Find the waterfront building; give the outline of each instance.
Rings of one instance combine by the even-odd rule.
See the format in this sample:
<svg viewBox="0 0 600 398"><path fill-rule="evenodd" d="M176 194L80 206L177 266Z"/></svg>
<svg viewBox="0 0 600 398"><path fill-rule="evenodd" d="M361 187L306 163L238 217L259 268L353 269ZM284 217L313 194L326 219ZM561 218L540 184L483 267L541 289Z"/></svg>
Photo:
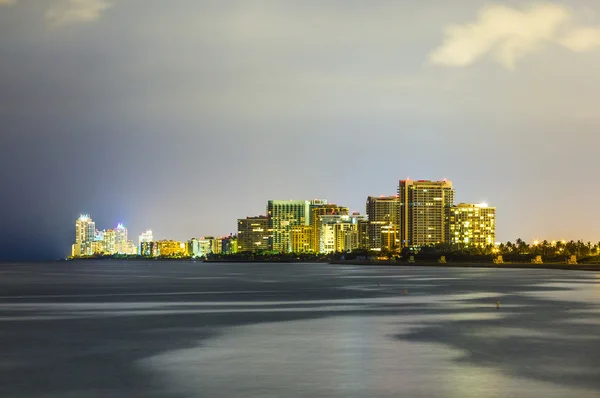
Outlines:
<svg viewBox="0 0 600 398"><path fill-rule="evenodd" d="M446 235L448 231L446 223L447 210L454 205L454 192L451 181L407 180L400 180L398 189L399 203L399 213L400 239L402 247L415 247L450 242L450 237Z"/></svg>
<svg viewBox="0 0 600 398"><path fill-rule="evenodd" d="M317 252L322 252L321 241L323 234L321 230L323 224L321 221L321 217L327 215L348 215L349 211L347 207L339 206L336 204L328 204L325 200L321 200L320 203L311 202L311 215L309 224L313 229L312 235L313 239L310 247L310 251Z"/></svg>
<svg viewBox="0 0 600 398"><path fill-rule="evenodd" d="M214 248L213 242L214 238L212 237L203 237L201 238L200 238L198 243L199 247L199 256L205 256L209 254L213 253L213 246Z"/></svg>
<svg viewBox="0 0 600 398"><path fill-rule="evenodd" d="M318 241L319 245L318 252L322 253L341 252L354 250L360 248L360 240L358 227L360 223L366 221L366 216L358 214L349 215L345 214L328 214L326 215L319 215L318 220L319 226L318 230L320 234Z"/></svg>
<svg viewBox="0 0 600 398"><path fill-rule="evenodd" d="M116 234L115 230L109 230L111 229L104 231L104 239L105 253L111 255L116 253L117 252L116 245Z"/></svg>
<svg viewBox="0 0 600 398"><path fill-rule="evenodd" d="M399 198L396 196L379 196L381 197L368 196L366 204L366 212L368 219L368 249L380 251L382 248L382 244L381 239L383 227L397 227L399 223Z"/></svg>
<svg viewBox="0 0 600 398"><path fill-rule="evenodd" d="M496 231L496 207L490 207L486 204L471 204L461 203L448 209L447 216L448 234L452 245L460 249L474 247L484 248L495 245Z"/></svg>
<svg viewBox="0 0 600 398"><path fill-rule="evenodd" d="M139 254L144 257L158 257L159 255L159 250L158 243L153 241L148 242L144 241L145 242L141 242Z"/></svg>
<svg viewBox="0 0 600 398"><path fill-rule="evenodd" d="M271 232L269 228L269 217L262 215L260 216L252 217L248 217L244 219L238 219L237 234L237 242L239 252L250 252L265 251L269 250L271 236Z"/></svg>
<svg viewBox="0 0 600 398"><path fill-rule="evenodd" d="M365 250L369 248L369 237L368 232L369 222L367 216L361 216L364 218L359 219L357 223L358 235L358 245L357 249ZM353 215L360 215L357 213L353 213Z"/></svg>
<svg viewBox="0 0 600 398"><path fill-rule="evenodd" d="M267 215L269 218L269 228L272 232L272 250L276 252L290 252L292 249L291 234L293 227L305 225L309 225L310 219L310 201L302 200L290 201L280 200L269 200L267 206Z"/></svg>
<svg viewBox="0 0 600 398"><path fill-rule="evenodd" d="M208 237L205 239L209 239L211 243L211 252L215 254L220 254L222 251L222 238L220 237Z"/></svg>
<svg viewBox="0 0 600 398"><path fill-rule="evenodd" d="M127 243L128 237L128 231L122 223L118 223L118 224L114 231L115 233L115 253L120 254L125 254L126 250Z"/></svg>
<svg viewBox="0 0 600 398"><path fill-rule="evenodd" d="M76 221L75 242L72 248L72 256L74 257L91 255L93 254L92 243L95 241L96 233L95 223L88 214L82 214Z"/></svg>
<svg viewBox="0 0 600 398"><path fill-rule="evenodd" d="M397 251L401 248L399 230L398 226L394 225L386 225L381 227L381 250L393 251Z"/></svg>
<svg viewBox="0 0 600 398"><path fill-rule="evenodd" d="M313 252L312 245L313 247L313 227L311 226L301 225L299 226L292 227L291 232L291 251L295 253L300 253Z"/></svg>
<svg viewBox="0 0 600 398"><path fill-rule="evenodd" d="M140 255L142 252L142 243L147 242L152 242L153 240L153 234L152 230L148 230L144 232L138 237L139 251Z"/></svg>
<svg viewBox="0 0 600 398"><path fill-rule="evenodd" d="M171 240L161 240L157 242L158 249L158 255L162 257L184 257L186 254L186 245L182 242Z"/></svg>
<svg viewBox="0 0 600 398"><path fill-rule="evenodd" d="M230 235L221 238L221 253L226 254L233 254L238 252L238 240L237 236Z"/></svg>

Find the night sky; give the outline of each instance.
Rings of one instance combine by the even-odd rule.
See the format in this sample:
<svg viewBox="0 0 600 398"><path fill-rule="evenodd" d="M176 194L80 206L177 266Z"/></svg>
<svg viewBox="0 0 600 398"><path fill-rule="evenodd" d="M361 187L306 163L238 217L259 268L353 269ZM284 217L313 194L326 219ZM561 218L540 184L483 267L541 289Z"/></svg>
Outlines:
<svg viewBox="0 0 600 398"><path fill-rule="evenodd" d="M417 1L235 0L0 0L0 232L0 259L49 259L68 256L74 236L74 223L80 213L90 213L100 230L124 222L135 241L143 230L152 229L157 239L179 239L236 232L236 218L265 213L266 200L324 198L363 213L367 195L395 194L399 178L453 180L457 202L486 202L498 208L498 240L569 239L600 240L599 181L600 111L600 3L596 0L530 3L522 1L436 0Z"/></svg>

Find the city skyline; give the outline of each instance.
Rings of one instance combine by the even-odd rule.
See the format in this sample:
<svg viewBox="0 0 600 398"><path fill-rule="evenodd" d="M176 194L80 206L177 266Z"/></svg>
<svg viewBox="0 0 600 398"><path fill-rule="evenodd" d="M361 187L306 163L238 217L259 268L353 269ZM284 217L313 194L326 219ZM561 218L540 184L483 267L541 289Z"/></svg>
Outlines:
<svg viewBox="0 0 600 398"><path fill-rule="evenodd" d="M176 7L162 0L43 0L0 1L0 158L1 176L0 218L6 226L0 233L0 260L63 258L72 239L72 221L82 213L92 213L99 225L111 225L117 218L137 234L150 226L158 237L184 238L206 234L225 235L236 231L235 219L260 212L266 199L324 198L363 213L366 196L395 195L394 182L399 178L452 179L457 188L456 203L489 202L498 207L497 240L571 239L600 240L596 154L600 141L600 120L594 107L600 98L600 78L596 72L600 56L600 5L594 0L536 2L468 0L405 3L391 0L346 2L342 0L238 2L181 0ZM219 215L228 214L225 224Z"/></svg>

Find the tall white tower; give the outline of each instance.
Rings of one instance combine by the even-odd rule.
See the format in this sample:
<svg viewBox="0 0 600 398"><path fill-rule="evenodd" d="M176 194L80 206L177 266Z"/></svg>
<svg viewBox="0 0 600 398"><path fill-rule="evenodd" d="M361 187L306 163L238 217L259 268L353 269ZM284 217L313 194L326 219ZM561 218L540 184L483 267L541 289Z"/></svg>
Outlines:
<svg viewBox="0 0 600 398"><path fill-rule="evenodd" d="M89 255L93 254L92 249L92 242L94 242L96 233L95 224L89 215L83 214L76 220L76 232L75 243L73 246L72 255L75 256Z"/></svg>
<svg viewBox="0 0 600 398"><path fill-rule="evenodd" d="M128 232L122 223L119 223L115 230L115 246L117 254L129 254L128 245Z"/></svg>

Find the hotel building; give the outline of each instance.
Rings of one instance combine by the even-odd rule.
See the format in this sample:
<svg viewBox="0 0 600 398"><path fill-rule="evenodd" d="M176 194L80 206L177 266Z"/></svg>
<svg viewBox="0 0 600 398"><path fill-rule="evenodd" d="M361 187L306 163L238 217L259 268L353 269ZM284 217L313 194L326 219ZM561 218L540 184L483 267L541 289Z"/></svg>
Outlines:
<svg viewBox="0 0 600 398"><path fill-rule="evenodd" d="M291 232L293 228L298 226L309 225L310 206L311 202L304 200L289 201L281 200L269 200L267 206L267 215L269 219L269 228L272 232L272 250L276 252L288 252L292 251Z"/></svg>
<svg viewBox="0 0 600 398"><path fill-rule="evenodd" d="M452 245L460 249L472 247L480 247L482 248L494 245L496 236L496 208L483 204L469 204L461 203L448 209L447 215L448 233Z"/></svg>
<svg viewBox="0 0 600 398"><path fill-rule="evenodd" d="M366 204L366 212L368 219L368 248L372 250L381 250L382 248L381 236L382 236L382 227L398 227L399 205L399 199L395 196L382 196L378 197L368 196Z"/></svg>
<svg viewBox="0 0 600 398"><path fill-rule="evenodd" d="M448 230L446 224L447 209L454 205L454 192L451 181L405 180L400 180L398 189L399 205L399 212L400 242L402 247L415 247L449 242Z"/></svg>
<svg viewBox="0 0 600 398"><path fill-rule="evenodd" d="M237 248L238 252L250 252L265 251L269 250L271 237L271 233L269 227L269 218L266 216L258 216L254 217L248 217L244 219L238 219L237 234L238 239Z"/></svg>

